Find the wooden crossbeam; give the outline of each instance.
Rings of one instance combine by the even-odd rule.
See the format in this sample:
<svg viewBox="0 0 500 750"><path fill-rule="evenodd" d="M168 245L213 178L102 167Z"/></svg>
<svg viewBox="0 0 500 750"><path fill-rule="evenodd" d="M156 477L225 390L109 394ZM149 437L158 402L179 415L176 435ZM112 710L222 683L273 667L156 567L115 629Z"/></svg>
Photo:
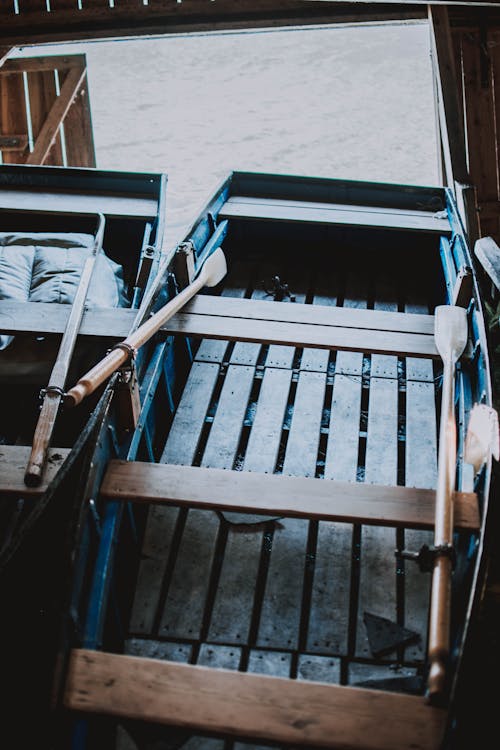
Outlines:
<svg viewBox="0 0 500 750"><path fill-rule="evenodd" d="M0 75L7 75L15 73L32 72L38 72L58 70L63 70L71 68L80 68L85 67L85 55L54 55L56 56L21 58L16 58L6 59L3 65L0 69Z"/></svg>
<svg viewBox="0 0 500 750"><path fill-rule="evenodd" d="M32 446L0 445L0 498L18 497L21 495L25 497L32 497L40 495L44 492L61 467L70 451L68 448L53 448L49 449L46 473L41 484L36 487L28 487L23 480Z"/></svg>
<svg viewBox="0 0 500 750"><path fill-rule="evenodd" d="M64 699L66 707L72 710L117 716L175 726L227 736L247 737L306 748L321 747L361 750L438 750L442 739L446 715L443 710L426 704L423 698L379 691L280 678L93 651L81 649L72 651Z"/></svg>
<svg viewBox="0 0 500 750"><path fill-rule="evenodd" d="M300 305L284 305L273 302L263 302L199 295L160 329L165 334L179 334L227 340L253 341L303 347L395 354L419 357L439 358L432 333L433 316ZM66 306L41 303L19 303L2 300L0 304L0 331L14 335L20 333L62 333L68 313ZM99 310L86 311L82 323L81 334L109 338L123 338L128 334L132 320L129 310Z"/></svg>
<svg viewBox="0 0 500 750"><path fill-rule="evenodd" d="M386 526L431 529L434 525L435 490L381 485L239 471L142 462L129 462L113 460L109 464L101 488L102 495L108 499L139 502L161 503L202 508L307 518L318 520L341 521ZM476 494L456 492L454 496L456 527L472 530L479 529L479 516Z"/></svg>
<svg viewBox="0 0 500 750"><path fill-rule="evenodd" d="M219 218L233 218L310 223L357 226L388 229L417 230L447 235L452 232L448 219L440 213L411 210L384 209L379 207L331 204L319 202L299 201L267 198L263 199L240 196L233 196L223 205L219 214Z"/></svg>

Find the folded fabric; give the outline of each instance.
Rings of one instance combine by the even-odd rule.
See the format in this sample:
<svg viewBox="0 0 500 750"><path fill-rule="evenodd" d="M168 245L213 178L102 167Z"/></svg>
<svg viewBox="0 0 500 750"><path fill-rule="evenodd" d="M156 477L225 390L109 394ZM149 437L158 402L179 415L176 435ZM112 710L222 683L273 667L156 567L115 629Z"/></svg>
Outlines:
<svg viewBox="0 0 500 750"><path fill-rule="evenodd" d="M51 302L69 304L73 302L85 261L92 251L94 235L81 233L20 233L0 233L0 299L8 299L35 302ZM98 256L86 299L86 307L122 307L128 305L125 289L122 266L113 261L102 252ZM5 349L12 341L13 337L4 335L0 337L0 350Z"/></svg>

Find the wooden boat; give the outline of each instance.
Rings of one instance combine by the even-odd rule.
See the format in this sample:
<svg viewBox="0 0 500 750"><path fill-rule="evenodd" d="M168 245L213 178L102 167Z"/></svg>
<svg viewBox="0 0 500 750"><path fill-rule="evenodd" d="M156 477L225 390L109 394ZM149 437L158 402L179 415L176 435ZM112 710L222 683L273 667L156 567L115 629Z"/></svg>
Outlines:
<svg viewBox="0 0 500 750"><path fill-rule="evenodd" d="M173 254L170 267L178 289L188 289L213 252L223 251L228 271L219 285L196 296L162 324L146 367L162 375L150 378L128 449L114 458L112 431L101 430L99 467L90 474L74 552L74 575L54 686L55 733L62 747L182 748L315 747L393 750L451 748L460 730L459 704L471 620L481 595L484 538L493 458L497 454L487 338L475 268L458 210L448 189L234 172L219 187ZM146 426L152 426L154 441L144 440ZM118 310L111 326L120 328Z"/></svg>
<svg viewBox="0 0 500 750"><path fill-rule="evenodd" d="M31 690L21 687L28 706L32 701L35 717L42 709L41 689L44 695L50 680L57 633L53 633L54 612L59 612L71 566L72 535L78 527L78 513L90 500L85 481L92 469L104 421L113 432L117 449L131 440L129 426L108 416L106 385L93 395L80 410L70 410L61 405L64 384L116 343L109 326L119 308L125 333L143 320L162 296L161 272L166 176L161 174L113 172L85 169L4 165L0 167L0 378L1 382L0 473L0 591L8 618L3 618L0 633L12 649L5 659L6 676L11 675L14 707L23 664L31 672ZM28 482L29 467L37 440L44 443L40 475ZM122 396L132 391L125 369L115 378L113 393L120 379ZM44 408L51 399L52 419L44 418ZM137 359L137 381L142 384L142 366Z"/></svg>

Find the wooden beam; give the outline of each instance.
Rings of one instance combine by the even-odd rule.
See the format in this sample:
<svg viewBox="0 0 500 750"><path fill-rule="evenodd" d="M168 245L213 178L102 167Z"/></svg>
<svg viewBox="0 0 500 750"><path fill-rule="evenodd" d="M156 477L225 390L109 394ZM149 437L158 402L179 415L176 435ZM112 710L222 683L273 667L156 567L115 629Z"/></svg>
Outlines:
<svg viewBox="0 0 500 750"><path fill-rule="evenodd" d="M36 487L28 487L24 482L24 475L31 450L31 446L0 445L0 498L18 497L21 495L25 497L35 497L41 495L46 489L61 467L70 451L68 448L53 448L49 449L46 473L41 484Z"/></svg>
<svg viewBox="0 0 500 750"><path fill-rule="evenodd" d="M274 199L269 198L261 199L233 196L221 207L219 218L234 218L339 225L358 226L387 229L398 229L433 232L446 235L451 233L451 228L447 217L435 212L396 210L383 209L378 207L334 204L315 202Z"/></svg>
<svg viewBox="0 0 500 750"><path fill-rule="evenodd" d="M86 68L72 68L69 71L61 88L59 96L55 99L54 103L36 140L33 150L26 160L26 164L38 165L44 163L61 125L78 92L86 73Z"/></svg>
<svg viewBox="0 0 500 750"><path fill-rule="evenodd" d="M32 72L42 72L85 67L85 55L71 55L69 56L59 55L53 56L24 58L26 57L13 58L6 60L0 70L0 75L15 73Z"/></svg>
<svg viewBox="0 0 500 750"><path fill-rule="evenodd" d="M323 747L356 750L438 750L443 736L446 714L442 709L427 705L421 697L238 672L93 651L81 649L72 651L64 699L66 707L72 710L117 716L175 726L227 736L247 737L305 748Z"/></svg>
<svg viewBox="0 0 500 750"><path fill-rule="evenodd" d="M158 205L156 200L149 198L101 194L89 192L76 194L72 193L59 192L55 190L44 192L40 190L14 189L1 189L0 194L0 209L9 211L55 213L69 212L81 215L93 215L101 211L108 216L143 219L153 219L157 216ZM0 77L0 89L3 81ZM9 77L3 79L8 81Z"/></svg>
<svg viewBox="0 0 500 750"><path fill-rule="evenodd" d="M0 75L5 65L7 60L13 49L14 48L9 45L10 46L1 46L0 44Z"/></svg>
<svg viewBox="0 0 500 750"><path fill-rule="evenodd" d="M227 340L246 341L338 350L397 354L404 356L439 358L433 335L433 317L352 309L328 308L324 310L319 306L292 305L270 302L260 302L199 295L161 327L162 334L178 334ZM66 306L47 303L26 303L0 299L0 331L14 335L21 333L62 333L68 314ZM90 335L109 339L126 337L130 329L133 313L125 309L93 309L85 312L80 335ZM324 314L325 322L319 323Z"/></svg>
<svg viewBox="0 0 500 750"><path fill-rule="evenodd" d="M428 9L431 37L431 53L434 65L434 75L436 79L439 108L439 116L446 171L447 184L453 188L455 180L465 184L470 182L466 160L466 151L463 112L459 97L459 87L454 55L447 7L429 4Z"/></svg>
<svg viewBox="0 0 500 750"><path fill-rule="evenodd" d="M434 527L435 490L299 477L176 465L114 460L110 462L101 487L101 494L108 499L174 505L231 511L269 514L320 520L351 522L382 526L430 529ZM476 494L455 492L455 522L458 528L479 530L479 516Z"/></svg>

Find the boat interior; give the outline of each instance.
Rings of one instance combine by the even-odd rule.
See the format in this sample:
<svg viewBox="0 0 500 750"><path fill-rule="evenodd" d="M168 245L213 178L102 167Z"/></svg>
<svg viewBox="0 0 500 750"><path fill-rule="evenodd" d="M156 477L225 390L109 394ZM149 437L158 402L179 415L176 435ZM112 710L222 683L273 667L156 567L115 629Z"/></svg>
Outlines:
<svg viewBox="0 0 500 750"><path fill-rule="evenodd" d="M453 303L468 309L470 341L459 364L458 451L462 454L468 415L474 403L490 400L482 323L460 220L446 190L233 173L215 194L176 251L178 287L216 247L222 247L229 271L216 289L206 289L161 328L167 398L144 418L134 457L109 461L100 486L100 537L93 552L84 547L88 585L81 582L72 604L80 611L81 633L73 639L68 680L61 687L65 708L90 715L84 730L91 743L107 728L111 742L126 750L157 742L188 749L284 746L341 746L346 731L350 746L388 748L435 747L446 728L446 714L425 701L431 570L416 553L433 543L442 365L434 341L435 306ZM454 573L452 663L445 703L453 692L484 506L489 467L475 475L472 466L460 461L455 498L456 549L462 564ZM353 686L366 689L373 740L360 739L348 716L337 724L318 708L324 700L339 710ZM291 726L279 701L280 694L303 704L304 724ZM223 671L221 684L200 666L238 672L238 685ZM379 726L379 711L390 711L394 718L388 733ZM115 715L112 720L92 722L92 713ZM199 700L185 698L196 680ZM150 684L158 685L158 701L151 697ZM342 688L321 694L325 683ZM249 711L238 711L238 701L245 701ZM261 676L283 678L276 685ZM144 658L128 664L125 655ZM120 694L121 679L129 691Z"/></svg>

